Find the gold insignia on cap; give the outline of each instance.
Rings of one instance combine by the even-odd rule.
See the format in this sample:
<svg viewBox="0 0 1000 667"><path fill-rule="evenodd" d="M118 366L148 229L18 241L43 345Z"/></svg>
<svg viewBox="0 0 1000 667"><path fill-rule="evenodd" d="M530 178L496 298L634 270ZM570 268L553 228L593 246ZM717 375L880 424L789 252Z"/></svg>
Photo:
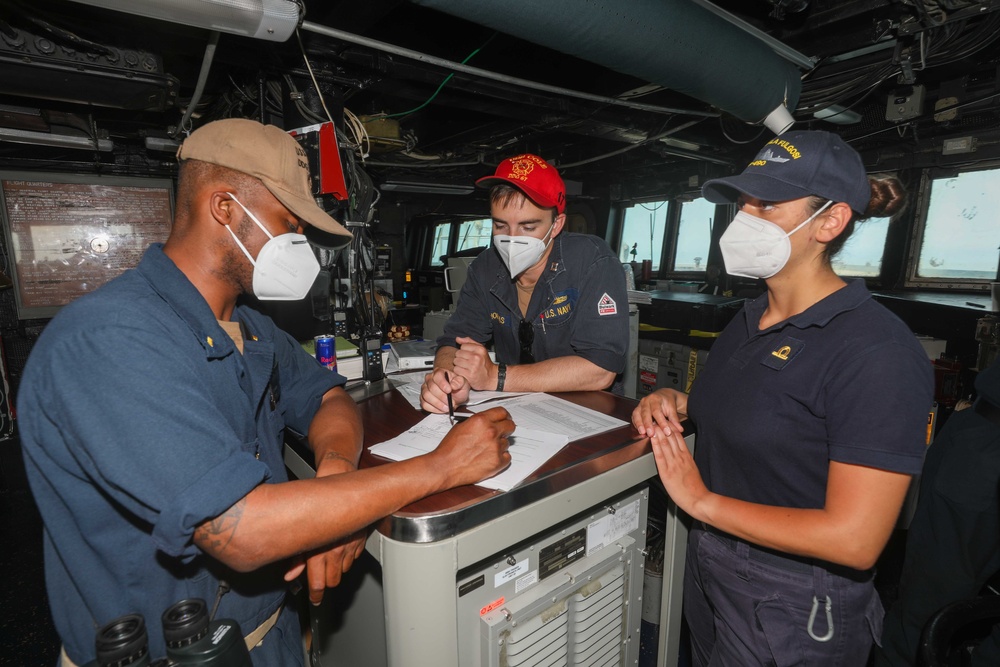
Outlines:
<svg viewBox="0 0 1000 667"><path fill-rule="evenodd" d="M528 176L533 170L535 166L534 163L528 160L527 159L514 161L511 166L512 171L509 177L512 178L516 178L520 180L526 180Z"/></svg>

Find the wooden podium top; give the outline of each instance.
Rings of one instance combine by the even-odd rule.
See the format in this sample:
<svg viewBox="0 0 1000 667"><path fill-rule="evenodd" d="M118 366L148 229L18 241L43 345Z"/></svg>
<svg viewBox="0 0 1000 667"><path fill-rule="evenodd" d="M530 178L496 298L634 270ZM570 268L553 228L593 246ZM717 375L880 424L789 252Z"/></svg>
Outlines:
<svg viewBox="0 0 1000 667"><path fill-rule="evenodd" d="M506 492L469 485L434 494L405 507L382 520L376 528L385 536L403 542L433 542L453 536L651 452L648 439L639 437L630 422L631 413L637 402L605 391L557 393L552 395L630 423L625 426L569 443L517 487ZM388 464L389 460L372 455L369 450L371 446L394 437L423 419L426 414L413 408L400 393L390 388L377 394L374 386L364 398L355 395L365 428L364 447L360 464L362 468ZM289 442L298 454L311 457L311 453L303 445Z"/></svg>

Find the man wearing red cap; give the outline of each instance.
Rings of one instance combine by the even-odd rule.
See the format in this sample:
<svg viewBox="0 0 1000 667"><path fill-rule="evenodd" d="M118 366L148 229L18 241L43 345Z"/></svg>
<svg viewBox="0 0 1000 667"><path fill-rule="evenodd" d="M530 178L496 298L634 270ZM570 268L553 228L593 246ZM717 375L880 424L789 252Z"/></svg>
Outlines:
<svg viewBox="0 0 1000 667"><path fill-rule="evenodd" d="M477 180L478 187L490 187L493 245L472 263L456 309L438 342L434 371L427 376L421 392L421 405L430 412L447 412L449 393L457 405L467 401L470 390L525 391L603 390L613 386L625 366L628 336L628 309L624 270L603 239L590 235L564 232L566 198L564 181L552 165L536 155L522 154L502 161L493 175ZM486 346L492 341L497 363L492 362Z"/></svg>
<svg viewBox="0 0 1000 667"><path fill-rule="evenodd" d="M181 145L175 219L167 243L151 245L136 268L69 305L48 325L31 353L20 387L18 408L26 470L44 523L46 583L55 625L64 645L60 666L82 665L95 658L95 630L129 613L144 616L151 658L166 654L160 614L181 599L202 598L217 617L236 620L256 666L301 666L303 654L297 613L286 604L286 583L305 569L310 601L317 604L361 551L370 523L425 495L490 477L510 462L505 436L514 430L506 411L497 408L456 426L434 454L357 472L362 437L360 419L340 376L325 369L267 317L236 302L240 294L253 293L262 299L296 299L306 295L319 268L302 230L309 224L348 240L350 233L317 206L311 195L308 165L296 141L280 128L229 118L200 127ZM316 479L288 481L283 460L283 433L287 427L305 435L316 457Z"/></svg>

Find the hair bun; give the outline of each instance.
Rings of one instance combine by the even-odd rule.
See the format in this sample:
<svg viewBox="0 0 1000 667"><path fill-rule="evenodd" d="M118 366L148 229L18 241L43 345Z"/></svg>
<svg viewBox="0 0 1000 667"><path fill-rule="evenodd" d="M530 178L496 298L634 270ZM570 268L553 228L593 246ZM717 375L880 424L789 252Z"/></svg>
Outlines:
<svg viewBox="0 0 1000 667"><path fill-rule="evenodd" d="M907 194L901 182L896 177L886 177L882 178L870 178L871 196L870 202L865 212L865 217L890 217L902 211L907 201Z"/></svg>

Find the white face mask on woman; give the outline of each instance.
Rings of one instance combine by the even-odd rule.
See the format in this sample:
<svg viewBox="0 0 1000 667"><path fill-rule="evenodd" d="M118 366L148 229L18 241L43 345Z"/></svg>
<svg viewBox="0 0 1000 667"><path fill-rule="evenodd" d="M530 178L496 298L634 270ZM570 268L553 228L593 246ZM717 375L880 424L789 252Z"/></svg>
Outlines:
<svg viewBox="0 0 1000 667"><path fill-rule="evenodd" d="M548 246L548 240L554 228L554 221L547 234L541 239L529 236L494 235L493 240L497 251L513 278L535 265L541 258Z"/></svg>
<svg viewBox="0 0 1000 667"><path fill-rule="evenodd" d="M305 236L297 233L288 233L273 237L256 217L240 202L230 192L229 195L246 213L269 238L260 251L256 262L228 224L227 229L253 266L253 292L260 300L299 300L307 295L319 272L320 266Z"/></svg>
<svg viewBox="0 0 1000 667"><path fill-rule="evenodd" d="M791 253L791 245L789 237L814 219L832 204L832 199L824 205L800 224L787 233L777 224L742 211L738 212L720 239L720 246L727 272L731 275L753 278L768 278L779 272L786 265Z"/></svg>

